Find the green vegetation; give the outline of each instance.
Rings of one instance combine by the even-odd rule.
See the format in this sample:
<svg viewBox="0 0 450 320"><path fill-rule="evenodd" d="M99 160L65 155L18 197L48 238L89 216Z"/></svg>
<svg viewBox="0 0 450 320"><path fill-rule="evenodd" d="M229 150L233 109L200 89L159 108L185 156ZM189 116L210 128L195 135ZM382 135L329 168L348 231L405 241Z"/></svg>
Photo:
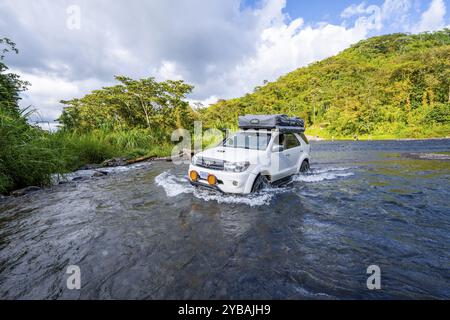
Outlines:
<svg viewBox="0 0 450 320"><path fill-rule="evenodd" d="M38 184L46 184L50 182L50 174L57 171L61 164L56 153L49 146L48 134L43 133L43 131L28 125L26 118L29 111L20 111L17 104L19 99L19 93L27 88L28 83L21 81L17 75L7 72L8 68L3 62L5 54L9 52L18 52L14 43L7 39L0 39L0 44L3 48L0 54L0 193L4 193L17 187Z"/></svg>
<svg viewBox="0 0 450 320"><path fill-rule="evenodd" d="M184 128L193 130L193 123L196 115L185 100L187 94L191 92L193 87L181 81L156 82L154 78L135 80L122 76L116 76L117 85L96 90L81 98L67 101L61 101L65 106L59 121L61 128L55 136L66 145L70 145L69 152L73 154L70 169L86 163L97 163L114 156L123 156L129 158L143 156L169 156L174 145L171 141L171 133L178 128Z"/></svg>
<svg viewBox="0 0 450 320"><path fill-rule="evenodd" d="M32 127L27 124L25 114L14 114L8 113L3 106L0 111L0 193L4 193L15 188L31 185L42 185L50 183L50 175L55 172L58 172L62 164L57 152L50 147L51 143L49 137L50 135L37 128Z"/></svg>
<svg viewBox="0 0 450 320"><path fill-rule="evenodd" d="M202 118L208 127L235 127L238 115L248 113L283 113L304 118L308 126L307 133L324 138L351 138L356 135L360 138L414 138L450 136L450 29L441 31L416 35L397 34L375 37L361 42L335 56L294 71L281 77L277 81L255 88L254 92L239 98L220 101L216 104L202 111Z"/></svg>
<svg viewBox="0 0 450 320"><path fill-rule="evenodd" d="M80 99L60 102L66 105L59 121L63 127L63 130L82 133L89 132L99 129L107 131L128 130L132 128L143 128L148 129L154 142L167 141L174 128L188 128L192 127L193 113L185 99L187 94L191 92L193 87L181 81L174 81L158 82L151 78L135 80L122 76L115 77L119 84L111 87L105 87L100 90L96 90Z"/></svg>
<svg viewBox="0 0 450 320"><path fill-rule="evenodd" d="M33 110L20 110L18 106L20 92L26 90L28 83L20 80L18 76L8 72L8 67L2 62L6 53L18 53L14 43L8 39L0 39L0 45L4 48L0 56L0 193L7 193L12 190L31 185L44 186L50 184L52 174L72 171L87 163L98 163L113 157L135 158L141 156L153 156L170 155L173 146L170 140L170 136L173 130L181 127L192 128L195 114L184 99L193 87L180 81L156 82L153 78L136 80L120 76L115 78L120 82L116 86L94 91L82 98L61 102L66 105L60 119L61 129L54 133L48 132L29 124L27 120Z"/></svg>

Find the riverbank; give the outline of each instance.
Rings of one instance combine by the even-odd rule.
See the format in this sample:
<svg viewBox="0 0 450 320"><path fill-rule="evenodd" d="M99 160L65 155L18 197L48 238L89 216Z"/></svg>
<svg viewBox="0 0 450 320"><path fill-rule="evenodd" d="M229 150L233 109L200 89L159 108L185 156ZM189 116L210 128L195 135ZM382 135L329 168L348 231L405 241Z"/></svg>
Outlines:
<svg viewBox="0 0 450 320"><path fill-rule="evenodd" d="M334 137L328 138L317 136L309 135L305 134L309 141L422 141L431 140L429 141L438 140L450 140L450 136L439 137L425 138L395 138L383 136L365 136L343 137Z"/></svg>
<svg viewBox="0 0 450 320"><path fill-rule="evenodd" d="M147 129L139 128L131 128L119 130L96 129L89 132L81 132L61 130L57 132L48 132L27 123L27 113L13 114L0 108L0 194L8 194L12 191L30 186L44 187L50 185L52 174L57 173L61 174L74 171L85 165L94 163L99 164L108 159L121 157L127 160L142 157L157 157L170 155L173 146L170 142L170 136L159 136Z"/></svg>
<svg viewBox="0 0 450 320"><path fill-rule="evenodd" d="M450 139L450 125L448 126L443 126L438 129L431 130L425 129L405 129L395 133L379 133L360 135L355 134L347 135L333 135L323 128L317 127L311 127L307 128L305 134L309 140L316 141L328 141L351 140L361 140L365 141L378 140L396 140L400 141L427 140Z"/></svg>
<svg viewBox="0 0 450 320"><path fill-rule="evenodd" d="M56 173L52 174L50 183L44 186L26 186L26 187L11 191L8 196L0 194L0 201L5 200L9 197L21 197L41 190L47 187L64 184L71 182L83 181L94 178L99 178L109 176L109 175L133 169L145 167L157 162L171 162L172 158L169 156L160 157L154 156L146 156L142 157L130 159L121 157L108 159L99 164L85 164L73 172L61 173Z"/></svg>

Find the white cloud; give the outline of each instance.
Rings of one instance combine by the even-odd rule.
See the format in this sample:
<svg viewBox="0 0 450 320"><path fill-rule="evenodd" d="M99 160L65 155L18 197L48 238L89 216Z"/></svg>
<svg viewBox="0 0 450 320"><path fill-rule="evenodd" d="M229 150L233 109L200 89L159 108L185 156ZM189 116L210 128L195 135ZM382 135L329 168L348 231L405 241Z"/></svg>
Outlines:
<svg viewBox="0 0 450 320"><path fill-rule="evenodd" d="M411 0L385 0L381 6L367 4L365 1L357 5L355 4L348 6L341 14L341 18L348 19L357 17L356 24L367 24L371 29L380 30L387 27L394 26L397 32L402 31L407 31L409 28L409 20L410 10L412 6Z"/></svg>
<svg viewBox="0 0 450 320"><path fill-rule="evenodd" d="M358 5L354 4L351 5L342 11L341 16L343 18L350 18L357 15L367 14L368 13L368 9L365 2L359 4Z"/></svg>
<svg viewBox="0 0 450 320"><path fill-rule="evenodd" d="M217 102L220 99L216 96L211 96L205 99L201 100L186 99L192 107L193 106L195 108L201 108L206 107Z"/></svg>
<svg viewBox="0 0 450 320"><path fill-rule="evenodd" d="M163 61L160 67L156 69L152 70L154 75L155 73L157 80L161 81L172 80L180 80L184 79L180 71L178 70L179 68L175 62L171 61Z"/></svg>
<svg viewBox="0 0 450 320"><path fill-rule="evenodd" d="M70 99L83 96L95 88L101 88L105 83L93 78L73 81L62 78L55 74L45 73L39 73L35 74L23 72L19 70L11 69L10 71L19 75L22 79L28 81L33 85L28 90L22 94L22 99L20 103L22 107L28 107L37 111L31 117L31 122L42 122L52 124L59 116L62 110L62 105L58 102L61 100ZM39 101L39 105L35 104Z"/></svg>
<svg viewBox="0 0 450 320"><path fill-rule="evenodd" d="M417 25L413 27L412 31L416 33L427 31L433 31L444 28L445 24L446 7L443 0L432 0L432 1L429 7L426 11L422 13L420 21Z"/></svg>
<svg viewBox="0 0 450 320"><path fill-rule="evenodd" d="M366 17L360 17L351 28L331 24L323 23L315 27L309 25L305 25L303 19L299 18L290 21L282 14L282 10L285 5L283 1L278 1L276 6L272 5L269 10L265 11L265 21L271 21L260 31L259 36L255 39L256 49L254 54L243 58L231 69L217 77L209 78L208 82L200 85L200 91L211 92L216 88L223 88L221 97L226 98L238 96L253 91L254 87L262 84L264 80L272 81L284 74L297 68L338 53L352 44L367 37L370 31L379 28L377 17L378 12L373 8L367 8L363 11L373 15Z"/></svg>
<svg viewBox="0 0 450 320"><path fill-rule="evenodd" d="M385 20L386 19L394 17L405 17L409 14L408 13L412 6L411 0L385 0L385 1L382 6L382 14ZM394 21L397 22L399 21Z"/></svg>

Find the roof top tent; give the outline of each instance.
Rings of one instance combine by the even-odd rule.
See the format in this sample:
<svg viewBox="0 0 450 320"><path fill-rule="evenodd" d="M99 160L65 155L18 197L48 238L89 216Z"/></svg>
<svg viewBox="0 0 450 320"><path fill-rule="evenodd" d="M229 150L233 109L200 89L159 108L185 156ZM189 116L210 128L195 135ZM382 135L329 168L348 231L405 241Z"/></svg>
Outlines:
<svg viewBox="0 0 450 320"><path fill-rule="evenodd" d="M244 130L255 129L276 130L280 132L287 133L303 133L305 130L304 124L304 120L297 117L289 117L283 114L279 114L275 115L247 115L238 117L238 127Z"/></svg>

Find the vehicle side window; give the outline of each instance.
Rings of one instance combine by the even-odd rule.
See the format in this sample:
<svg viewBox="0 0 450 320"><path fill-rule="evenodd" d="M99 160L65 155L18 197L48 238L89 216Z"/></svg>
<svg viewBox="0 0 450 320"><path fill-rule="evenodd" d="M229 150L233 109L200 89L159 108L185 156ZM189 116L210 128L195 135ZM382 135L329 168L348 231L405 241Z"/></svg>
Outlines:
<svg viewBox="0 0 450 320"><path fill-rule="evenodd" d="M280 134L276 137L275 137L273 145L274 147L278 145L283 147L285 150L285 136L284 134Z"/></svg>
<svg viewBox="0 0 450 320"><path fill-rule="evenodd" d="M307 138L304 133L301 133L300 135L303 140L306 144L309 144L309 142Z"/></svg>
<svg viewBox="0 0 450 320"><path fill-rule="evenodd" d="M300 143L295 135L291 133L285 135L285 149L290 149L295 148L301 145L300 144Z"/></svg>

